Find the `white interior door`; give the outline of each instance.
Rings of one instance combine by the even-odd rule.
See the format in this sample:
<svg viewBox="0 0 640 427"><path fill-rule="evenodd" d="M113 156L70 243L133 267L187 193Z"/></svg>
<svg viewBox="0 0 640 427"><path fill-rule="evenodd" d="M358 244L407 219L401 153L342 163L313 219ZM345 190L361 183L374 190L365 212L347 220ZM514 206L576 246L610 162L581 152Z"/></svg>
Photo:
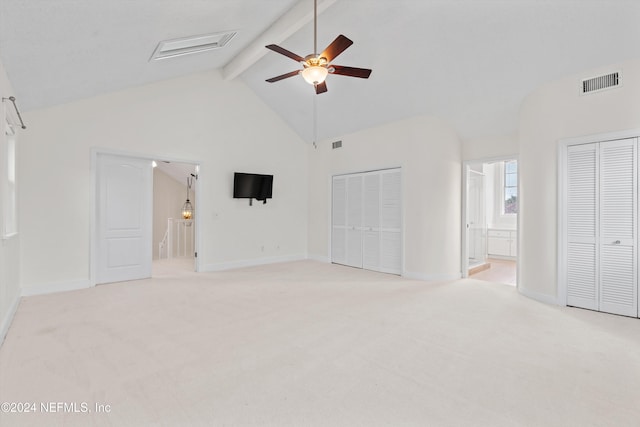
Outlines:
<svg viewBox="0 0 640 427"><path fill-rule="evenodd" d="M340 264L345 264L346 260L346 232L347 228L346 221L346 177L334 177L332 181L332 222L331 245L331 261Z"/></svg>
<svg viewBox="0 0 640 427"><path fill-rule="evenodd" d="M347 176L347 229L346 260L345 264L354 267L362 268L363 256L362 238L363 234L362 221L363 185L363 175Z"/></svg>
<svg viewBox="0 0 640 427"><path fill-rule="evenodd" d="M102 154L97 156L97 225L96 284L139 279L151 277L152 251L153 170L151 160L140 159Z"/></svg>
<svg viewBox="0 0 640 427"><path fill-rule="evenodd" d="M637 142L635 138L567 146L567 173L566 228L567 232L566 249L566 269L567 305L597 310L610 313L638 317L637 250Z"/></svg>
<svg viewBox="0 0 640 427"><path fill-rule="evenodd" d="M636 148L635 138L600 143L600 296L600 311L629 316L638 317L637 296L637 255L636 251L637 227Z"/></svg>
<svg viewBox="0 0 640 427"><path fill-rule="evenodd" d="M567 239L566 279L567 287L567 305L595 310L599 310L598 291L598 272L599 258L597 248L599 221L598 181L599 173L599 146L595 143L567 147L567 215L566 219Z"/></svg>
<svg viewBox="0 0 640 427"><path fill-rule="evenodd" d="M402 274L402 219L401 202L402 190L400 169L387 170L359 173L334 177L332 181L332 203L331 258L332 262L355 267L396 274Z"/></svg>
<svg viewBox="0 0 640 427"><path fill-rule="evenodd" d="M380 259L380 266L379 271L396 274L402 274L402 195L401 174L400 170L392 170L381 172L380 215L381 234Z"/></svg>
<svg viewBox="0 0 640 427"><path fill-rule="evenodd" d="M380 173L369 173L364 175L363 202L363 268L373 270L379 270L380 266Z"/></svg>
<svg viewBox="0 0 640 427"><path fill-rule="evenodd" d="M468 260L469 266L483 264L486 260L487 247L486 243L487 227L485 216L485 193L484 182L485 176L480 172L474 170L468 169L467 176L467 192L467 231L468 235L467 239L468 245Z"/></svg>

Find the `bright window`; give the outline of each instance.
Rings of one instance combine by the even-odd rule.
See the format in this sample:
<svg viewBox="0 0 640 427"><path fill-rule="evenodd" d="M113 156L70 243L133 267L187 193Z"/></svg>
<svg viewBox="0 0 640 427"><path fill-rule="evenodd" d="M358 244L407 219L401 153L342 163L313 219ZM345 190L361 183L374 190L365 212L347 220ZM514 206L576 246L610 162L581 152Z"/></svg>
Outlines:
<svg viewBox="0 0 640 427"><path fill-rule="evenodd" d="M517 214L518 210L517 195L517 161L508 161L504 162L504 166L503 207L503 214Z"/></svg>

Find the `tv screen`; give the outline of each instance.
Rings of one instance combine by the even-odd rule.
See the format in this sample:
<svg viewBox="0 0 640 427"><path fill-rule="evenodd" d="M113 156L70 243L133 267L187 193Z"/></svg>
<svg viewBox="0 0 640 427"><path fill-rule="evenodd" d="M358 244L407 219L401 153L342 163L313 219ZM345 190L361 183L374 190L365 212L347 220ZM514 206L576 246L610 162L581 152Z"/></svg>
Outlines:
<svg viewBox="0 0 640 427"><path fill-rule="evenodd" d="M244 173L235 172L234 177L234 183L233 198L254 198L266 202L266 199L272 198L273 175L267 175Z"/></svg>

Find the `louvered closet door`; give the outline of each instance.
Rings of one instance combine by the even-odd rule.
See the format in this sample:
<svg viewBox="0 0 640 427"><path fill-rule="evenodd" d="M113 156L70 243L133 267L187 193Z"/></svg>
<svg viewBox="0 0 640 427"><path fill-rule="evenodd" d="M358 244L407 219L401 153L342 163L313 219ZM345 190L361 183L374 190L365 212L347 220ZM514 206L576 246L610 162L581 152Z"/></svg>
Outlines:
<svg viewBox="0 0 640 427"><path fill-rule="evenodd" d="M381 175L377 172L364 174L363 213L363 268L373 270L379 270L380 266L380 185Z"/></svg>
<svg viewBox="0 0 640 427"><path fill-rule="evenodd" d="M599 310L598 299L598 254L597 247L598 225L598 173L599 155L598 144L587 144L568 147L567 158L567 229L568 233L567 248L567 305L595 310Z"/></svg>
<svg viewBox="0 0 640 427"><path fill-rule="evenodd" d="M392 170L381 172L380 213L380 266L379 271L396 274L402 274L402 221L401 198L402 194L401 179L401 170Z"/></svg>
<svg viewBox="0 0 640 427"><path fill-rule="evenodd" d="M636 245L637 237L637 147L635 139L600 142L600 311L637 317L638 313Z"/></svg>
<svg viewBox="0 0 640 427"><path fill-rule="evenodd" d="M347 224L346 213L347 179L344 177L334 177L332 183L332 222L331 245L331 261L335 263L345 264L346 260L346 238Z"/></svg>
<svg viewBox="0 0 640 427"><path fill-rule="evenodd" d="M363 175L352 175L347 177L347 220L346 243L346 257L345 264L354 267L362 268L362 238L363 236L362 223L363 183Z"/></svg>
<svg viewBox="0 0 640 427"><path fill-rule="evenodd" d="M400 168L334 177L332 183L332 262L371 270L397 274L402 274L402 254L401 173Z"/></svg>

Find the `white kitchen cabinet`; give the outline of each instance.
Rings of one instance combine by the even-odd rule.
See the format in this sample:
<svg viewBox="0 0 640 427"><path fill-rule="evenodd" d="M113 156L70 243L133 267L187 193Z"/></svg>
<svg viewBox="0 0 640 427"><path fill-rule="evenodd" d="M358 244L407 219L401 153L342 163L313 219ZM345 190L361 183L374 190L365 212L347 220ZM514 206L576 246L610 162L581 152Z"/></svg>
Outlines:
<svg viewBox="0 0 640 427"><path fill-rule="evenodd" d="M510 257L517 257L517 230L488 229L487 234L487 252L489 256Z"/></svg>

